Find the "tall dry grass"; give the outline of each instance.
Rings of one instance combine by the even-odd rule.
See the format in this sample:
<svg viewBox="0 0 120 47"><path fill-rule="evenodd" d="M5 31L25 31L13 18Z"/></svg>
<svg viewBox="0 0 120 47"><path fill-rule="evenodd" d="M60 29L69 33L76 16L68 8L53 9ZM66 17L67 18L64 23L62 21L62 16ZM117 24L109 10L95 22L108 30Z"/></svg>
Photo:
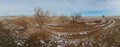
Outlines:
<svg viewBox="0 0 120 47"><path fill-rule="evenodd" d="M0 30L2 30L3 26L1 21L0 24Z"/></svg>
<svg viewBox="0 0 120 47"><path fill-rule="evenodd" d="M72 24L77 23L79 20L80 22L80 20L82 16L79 14L76 13L71 16L71 20Z"/></svg>
<svg viewBox="0 0 120 47"><path fill-rule="evenodd" d="M68 17L64 15L60 15L62 16L59 16L58 23L59 21L59 25L63 26L67 23L65 22L68 21Z"/></svg>
<svg viewBox="0 0 120 47"><path fill-rule="evenodd" d="M34 13L36 23L40 30L42 29L42 27L45 23L47 18L45 17L49 16L49 11L44 11L40 8L35 8L35 15Z"/></svg>

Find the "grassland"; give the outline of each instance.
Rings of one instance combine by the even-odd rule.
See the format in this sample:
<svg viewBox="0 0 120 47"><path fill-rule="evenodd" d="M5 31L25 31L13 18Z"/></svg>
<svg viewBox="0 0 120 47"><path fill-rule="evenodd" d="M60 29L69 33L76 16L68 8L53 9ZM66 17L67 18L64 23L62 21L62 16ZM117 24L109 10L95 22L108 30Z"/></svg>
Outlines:
<svg viewBox="0 0 120 47"><path fill-rule="evenodd" d="M48 16L50 15L46 12L41 11L43 12L41 13L40 11L36 10L36 12L34 16L28 16L10 17L2 17L2 20L0 17L0 47L120 47L120 21L119 16L107 17L82 17L81 15L75 14L71 16L63 16L65 15L59 16Z"/></svg>

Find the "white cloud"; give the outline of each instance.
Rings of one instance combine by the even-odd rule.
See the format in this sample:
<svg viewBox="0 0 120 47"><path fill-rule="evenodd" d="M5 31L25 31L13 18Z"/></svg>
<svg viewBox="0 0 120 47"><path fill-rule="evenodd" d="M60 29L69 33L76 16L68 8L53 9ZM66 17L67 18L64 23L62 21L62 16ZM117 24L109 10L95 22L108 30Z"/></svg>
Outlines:
<svg viewBox="0 0 120 47"><path fill-rule="evenodd" d="M118 11L120 11L120 0L113 0L109 1L110 5L113 9L113 10Z"/></svg>
<svg viewBox="0 0 120 47"><path fill-rule="evenodd" d="M7 14L30 14L34 13L34 8L35 6L39 6L43 8L44 10L48 9L49 10L53 13L58 14L63 14L61 13L67 14L71 14L76 12L80 12L95 11L99 11L103 12L103 13L108 15L109 14L119 14L120 10L119 4L120 6L120 0L28 0L30 1L26 0L19 0L21 1L15 0L0 0L0 14L4 14L2 13Z"/></svg>
<svg viewBox="0 0 120 47"><path fill-rule="evenodd" d="M60 13L59 14L63 13L67 14L76 12L89 11L102 11L107 10L111 7L106 6L109 4L105 1L93 0L73 0L75 1L69 0L62 0L59 2L60 1L51 0L48 2L46 2L42 0L40 4L42 5L39 5L45 8L50 10L51 11ZM49 0L47 0L47 1L48 1ZM47 5L44 5L45 4Z"/></svg>

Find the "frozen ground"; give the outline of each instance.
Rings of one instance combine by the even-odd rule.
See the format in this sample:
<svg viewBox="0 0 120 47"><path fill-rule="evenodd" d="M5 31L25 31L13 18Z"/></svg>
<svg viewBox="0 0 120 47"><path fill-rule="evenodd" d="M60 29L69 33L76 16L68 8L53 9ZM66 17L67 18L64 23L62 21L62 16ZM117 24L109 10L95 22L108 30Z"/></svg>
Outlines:
<svg viewBox="0 0 120 47"><path fill-rule="evenodd" d="M49 28L45 26L42 28L44 28L41 32L38 27L39 26L35 26L36 24L31 25L27 24L27 25L29 29L25 30L26 31L22 30L25 28L22 25L18 26L17 24L13 23L7 23L10 24L5 27L8 28L11 30L8 34L8 32L5 33L10 37L6 37L8 38L6 39L3 38L7 36L5 36L3 36L4 34L0 32L2 35L0 35L0 46L3 47L9 47L7 46L12 47L118 47L120 46L119 42L120 44L119 40L120 42L120 21L119 23L120 19L118 17L116 18L117 17L112 17L110 21L105 24L101 24L96 26L97 27L102 26L100 30L88 31L82 31L78 33L79 32L75 33L63 32L57 32L59 31L49 29L50 27ZM9 18L11 19L10 16ZM105 25L107 26L104 26ZM6 42L8 43L5 43Z"/></svg>

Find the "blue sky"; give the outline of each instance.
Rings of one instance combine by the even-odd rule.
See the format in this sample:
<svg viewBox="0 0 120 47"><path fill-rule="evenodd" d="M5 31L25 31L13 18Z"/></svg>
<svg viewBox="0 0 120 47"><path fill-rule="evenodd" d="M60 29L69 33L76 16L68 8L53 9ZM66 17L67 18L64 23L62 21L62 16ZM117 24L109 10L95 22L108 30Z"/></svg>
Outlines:
<svg viewBox="0 0 120 47"><path fill-rule="evenodd" d="M0 0L0 16L11 15L33 15L34 13L34 8L39 6L44 10L48 10L52 13L50 14L55 14L59 15L61 14L70 15L74 13L78 13L82 15L89 15L87 16L91 15L90 16L94 15L98 16L96 15L104 15L102 14L107 15L120 15L120 5L119 7L120 3L120 0Z"/></svg>

